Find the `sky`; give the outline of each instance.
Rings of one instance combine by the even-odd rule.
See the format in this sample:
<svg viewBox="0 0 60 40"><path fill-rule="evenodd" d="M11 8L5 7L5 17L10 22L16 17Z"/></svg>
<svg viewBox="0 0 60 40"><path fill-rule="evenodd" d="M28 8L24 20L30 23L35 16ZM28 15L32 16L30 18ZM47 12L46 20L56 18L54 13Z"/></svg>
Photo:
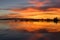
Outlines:
<svg viewBox="0 0 60 40"><path fill-rule="evenodd" d="M59 6L60 2L60 0L0 0L0 16L5 15L11 13L10 9L11 10L12 9L19 8L32 7L32 6L38 8L47 8L51 7L56 8L60 8L60 4Z"/></svg>
<svg viewBox="0 0 60 40"><path fill-rule="evenodd" d="M35 4L42 3L43 5L44 6L55 6L55 7L57 6L55 5L60 6L59 4L60 2L60 0L0 0L0 8L6 8L19 7L24 7L29 6L33 6L32 3ZM44 3L45 4L43 4L43 3Z"/></svg>

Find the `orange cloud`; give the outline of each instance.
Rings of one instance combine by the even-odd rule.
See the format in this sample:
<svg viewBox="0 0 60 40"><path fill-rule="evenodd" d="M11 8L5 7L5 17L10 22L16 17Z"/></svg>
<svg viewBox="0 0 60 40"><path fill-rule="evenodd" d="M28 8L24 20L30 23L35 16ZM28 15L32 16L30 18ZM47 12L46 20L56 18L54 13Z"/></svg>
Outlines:
<svg viewBox="0 0 60 40"><path fill-rule="evenodd" d="M14 10L12 10L10 11L16 13L17 17L22 18L20 17L25 18L36 18L34 19L39 18L37 19L44 18L49 18L60 17L60 8L48 8L44 10L37 8L27 7L29 8L22 9L18 10L20 9ZM11 15L10 14L10 16L11 16Z"/></svg>
<svg viewBox="0 0 60 40"><path fill-rule="evenodd" d="M29 4L30 3L35 5L35 7L39 7L43 5L45 5L45 3L52 3L48 0L45 0L41 2L42 1L36 0L29 0Z"/></svg>

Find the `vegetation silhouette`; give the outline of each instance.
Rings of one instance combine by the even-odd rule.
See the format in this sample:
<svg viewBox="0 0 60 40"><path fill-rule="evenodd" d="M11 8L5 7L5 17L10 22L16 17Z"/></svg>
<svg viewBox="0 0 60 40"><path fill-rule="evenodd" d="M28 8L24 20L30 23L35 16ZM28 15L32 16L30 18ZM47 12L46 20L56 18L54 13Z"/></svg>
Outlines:
<svg viewBox="0 0 60 40"><path fill-rule="evenodd" d="M1 20L14 20L15 22L20 21L42 21L51 22L58 23L58 21L60 21L56 16L54 19L48 19L50 18L44 19L38 19L26 18L8 18L0 19Z"/></svg>
<svg viewBox="0 0 60 40"><path fill-rule="evenodd" d="M57 17L55 19L54 17L54 22L57 23L59 21Z"/></svg>

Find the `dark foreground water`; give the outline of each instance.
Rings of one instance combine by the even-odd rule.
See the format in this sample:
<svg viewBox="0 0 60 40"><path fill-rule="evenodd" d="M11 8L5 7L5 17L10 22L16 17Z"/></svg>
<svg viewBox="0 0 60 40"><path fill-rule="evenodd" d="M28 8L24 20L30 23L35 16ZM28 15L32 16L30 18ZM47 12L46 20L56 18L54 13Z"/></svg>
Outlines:
<svg viewBox="0 0 60 40"><path fill-rule="evenodd" d="M60 33L58 33L60 30L60 23L57 23L57 24L53 22L23 22L17 21L19 22L9 21L0 21L0 40L60 40Z"/></svg>

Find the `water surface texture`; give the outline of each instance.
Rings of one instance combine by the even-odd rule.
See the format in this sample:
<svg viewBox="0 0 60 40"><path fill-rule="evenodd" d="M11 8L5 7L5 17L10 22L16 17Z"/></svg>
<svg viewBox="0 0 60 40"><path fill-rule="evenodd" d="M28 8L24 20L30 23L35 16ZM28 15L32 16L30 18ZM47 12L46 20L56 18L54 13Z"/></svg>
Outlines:
<svg viewBox="0 0 60 40"><path fill-rule="evenodd" d="M59 40L60 34L60 33L55 33L60 31L60 23L48 22L39 22L27 21L28 22L22 21L16 21L18 22L10 21L0 21L0 40Z"/></svg>

